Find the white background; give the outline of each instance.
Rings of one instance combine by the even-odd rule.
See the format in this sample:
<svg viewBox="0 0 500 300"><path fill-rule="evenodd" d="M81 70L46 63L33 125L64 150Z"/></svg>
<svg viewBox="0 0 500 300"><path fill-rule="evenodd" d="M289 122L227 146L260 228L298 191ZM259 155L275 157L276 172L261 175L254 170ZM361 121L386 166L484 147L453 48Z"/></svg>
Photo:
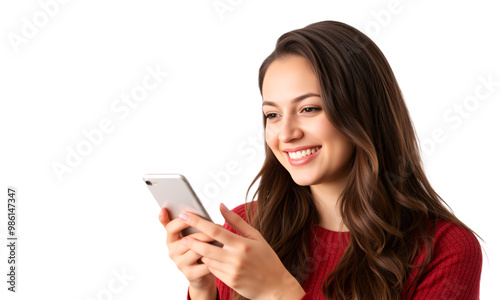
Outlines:
<svg viewBox="0 0 500 300"><path fill-rule="evenodd" d="M223 201L231 209L245 201L245 192L263 162L261 107L257 81L258 68L281 34L321 20L338 20L354 26L372 38L385 54L399 82L421 142L427 146L423 155L427 173L432 184L459 217L485 240L481 286L481 299L495 299L498 293L500 247L496 224L499 195L499 86L500 76L498 31L500 23L494 1L369 1L152 1L72 1L50 6L48 18L42 7L47 1L2 1L0 5L0 85L1 171L0 186L3 191L0 218L0 299L109 299L159 299L185 299L188 282L170 259L165 242L166 232L157 219L159 208L141 179L144 173L184 173L218 224L224 223L217 206ZM7 229L6 192L8 184L18 188L18 293L7 292ZM125 116L112 109L114 101L140 87L149 67L169 74ZM95 131L102 120L110 120L114 129L90 148L84 157L59 178L53 168L54 163L65 164L69 151L89 142L83 131ZM114 272L125 272L130 278L113 294L107 285L115 280ZM227 165L238 164L237 172L223 181ZM232 9L219 14L214 7L214 2L230 5ZM480 79L496 81L497 86L488 91ZM462 117L456 109L465 102L469 106ZM488 95L474 103L476 89ZM441 137L432 141L432 133L441 130ZM452 122L443 116L454 117Z"/></svg>

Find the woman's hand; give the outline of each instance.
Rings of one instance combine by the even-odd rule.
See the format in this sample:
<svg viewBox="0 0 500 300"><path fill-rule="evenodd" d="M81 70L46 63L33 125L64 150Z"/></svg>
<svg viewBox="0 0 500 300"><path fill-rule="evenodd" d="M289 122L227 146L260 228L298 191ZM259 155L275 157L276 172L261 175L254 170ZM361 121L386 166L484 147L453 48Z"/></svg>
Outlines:
<svg viewBox="0 0 500 300"><path fill-rule="evenodd" d="M186 213L190 220L185 220L187 226L195 227L207 236L224 244L222 248L207 243L192 235L183 238L184 245L199 255L209 271L226 284L241 295L250 299L300 299L305 293L300 285L284 266L277 255L260 233L234 212L230 211L222 204L221 212L227 223L241 235L239 236L225 229L194 214Z"/></svg>
<svg viewBox="0 0 500 300"><path fill-rule="evenodd" d="M166 242L168 247L169 257L173 260L177 267L184 275L188 279L190 286L196 289L203 290L208 289L215 286L215 278L206 265L197 263L197 260L202 257L199 254L183 245L181 241L180 231L190 226L177 217L171 221L165 208L161 208L159 219L161 223L165 228L167 232L167 237ZM207 242L213 241L214 240L202 232L198 232L190 235L197 240Z"/></svg>

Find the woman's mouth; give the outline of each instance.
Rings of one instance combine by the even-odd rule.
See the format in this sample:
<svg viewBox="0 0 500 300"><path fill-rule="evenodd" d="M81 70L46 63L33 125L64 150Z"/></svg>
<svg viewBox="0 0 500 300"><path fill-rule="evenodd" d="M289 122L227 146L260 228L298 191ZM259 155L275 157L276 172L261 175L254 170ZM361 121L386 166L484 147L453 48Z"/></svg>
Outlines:
<svg viewBox="0 0 500 300"><path fill-rule="evenodd" d="M296 151L292 152L287 152L285 151L290 164L293 166L298 166L303 165L309 162L318 155L319 152L321 148L321 146L315 146L317 147L313 147Z"/></svg>

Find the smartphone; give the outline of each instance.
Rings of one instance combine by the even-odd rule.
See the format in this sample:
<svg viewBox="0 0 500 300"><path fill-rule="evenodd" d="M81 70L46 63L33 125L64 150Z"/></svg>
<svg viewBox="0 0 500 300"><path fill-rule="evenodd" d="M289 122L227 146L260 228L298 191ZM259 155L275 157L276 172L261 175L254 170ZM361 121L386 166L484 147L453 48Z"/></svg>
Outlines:
<svg viewBox="0 0 500 300"><path fill-rule="evenodd" d="M205 219L211 222L213 222L209 215L197 196L186 178L180 174L147 174L143 176L144 182L156 200L160 207L166 207L170 220L178 217L181 212L188 212L196 214ZM192 226L181 230L181 236L186 236L200 231ZM209 243L221 247L224 245L217 241L213 241Z"/></svg>

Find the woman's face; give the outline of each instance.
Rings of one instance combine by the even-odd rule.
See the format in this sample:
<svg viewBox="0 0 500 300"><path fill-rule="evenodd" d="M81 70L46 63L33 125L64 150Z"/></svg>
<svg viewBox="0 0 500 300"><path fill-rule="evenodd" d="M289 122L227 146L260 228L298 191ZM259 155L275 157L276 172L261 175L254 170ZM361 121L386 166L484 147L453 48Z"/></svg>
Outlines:
<svg viewBox="0 0 500 300"><path fill-rule="evenodd" d="M354 149L353 145L332 125L326 116L320 95L320 85L307 60L300 56L290 56L274 60L268 68L263 81L262 91L263 101L263 113L267 116L266 123L266 142L282 165L287 169L296 183L302 186L339 181L345 174L344 168L352 156Z"/></svg>

